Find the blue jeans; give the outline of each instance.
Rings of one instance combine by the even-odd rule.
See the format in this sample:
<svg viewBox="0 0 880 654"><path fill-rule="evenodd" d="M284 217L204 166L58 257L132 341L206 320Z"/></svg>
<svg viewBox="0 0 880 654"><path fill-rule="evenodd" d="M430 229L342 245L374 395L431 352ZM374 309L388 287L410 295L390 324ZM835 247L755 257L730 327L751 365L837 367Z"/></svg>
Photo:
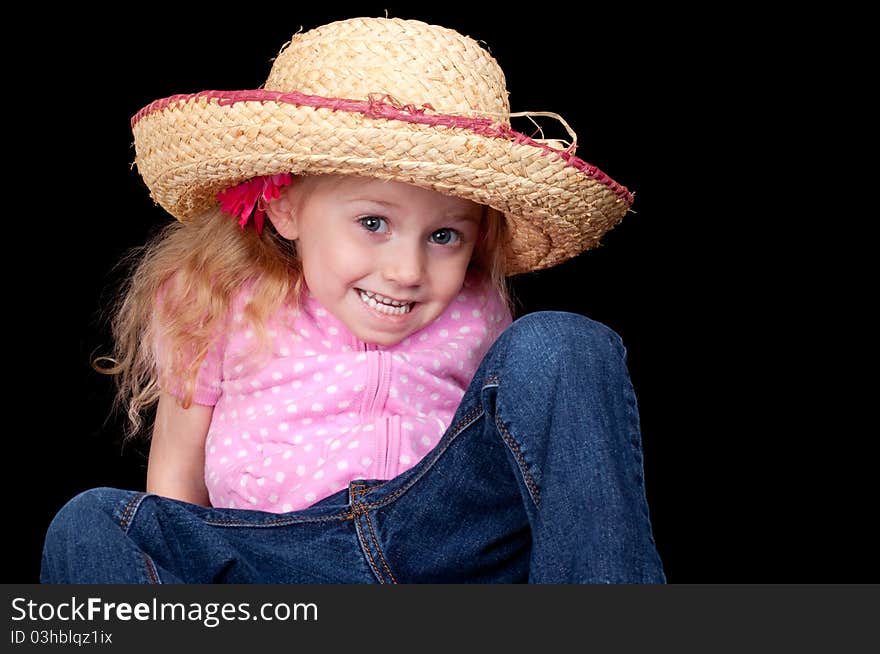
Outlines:
<svg viewBox="0 0 880 654"><path fill-rule="evenodd" d="M307 509L281 514L247 510L204 507L147 493L96 487L78 494L59 511L48 528L42 559L42 583L508 583L662 583L666 581L652 533L645 491L639 417L621 338L605 325L570 312L536 312L520 318L507 328L486 354L449 427L439 444L411 469L390 480L358 480Z"/></svg>

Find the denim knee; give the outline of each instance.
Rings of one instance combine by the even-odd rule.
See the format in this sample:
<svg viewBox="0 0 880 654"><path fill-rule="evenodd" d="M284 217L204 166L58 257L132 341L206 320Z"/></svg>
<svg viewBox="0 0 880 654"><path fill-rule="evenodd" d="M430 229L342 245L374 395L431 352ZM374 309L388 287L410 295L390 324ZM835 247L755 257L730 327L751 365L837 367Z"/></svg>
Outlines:
<svg viewBox="0 0 880 654"><path fill-rule="evenodd" d="M579 314L559 311L540 311L525 315L513 322L502 335L512 340L518 356L537 357L536 363L543 367L559 361L573 362L584 359L589 360L604 359L612 355L618 356L626 352L621 338L616 332L604 324Z"/></svg>
<svg viewBox="0 0 880 654"><path fill-rule="evenodd" d="M112 516L114 509L124 500L130 496L130 492L108 487L99 487L83 491L71 499L60 509L51 522L47 531L46 541L67 540L71 538L82 538L90 533L90 527L95 525L99 516Z"/></svg>

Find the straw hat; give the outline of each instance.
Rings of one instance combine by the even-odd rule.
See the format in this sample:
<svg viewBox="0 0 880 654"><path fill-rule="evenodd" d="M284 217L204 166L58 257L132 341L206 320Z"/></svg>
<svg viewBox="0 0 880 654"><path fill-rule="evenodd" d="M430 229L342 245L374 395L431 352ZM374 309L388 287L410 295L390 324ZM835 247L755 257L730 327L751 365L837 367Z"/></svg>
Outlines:
<svg viewBox="0 0 880 654"><path fill-rule="evenodd" d="M404 182L493 207L505 214L512 238L506 257L507 276L550 267L597 245L601 236L619 221L632 203L633 195L595 167L574 156L576 134L567 149L561 142L531 138L510 128L510 116L542 115L559 116L542 112L510 113L504 74L494 58L470 38L452 30L414 20L359 18L335 22L293 36L276 58L263 88L247 91L209 91L160 99L145 107L132 118L137 167L155 201L182 222L219 203L216 194L253 177L281 174L352 174Z"/></svg>

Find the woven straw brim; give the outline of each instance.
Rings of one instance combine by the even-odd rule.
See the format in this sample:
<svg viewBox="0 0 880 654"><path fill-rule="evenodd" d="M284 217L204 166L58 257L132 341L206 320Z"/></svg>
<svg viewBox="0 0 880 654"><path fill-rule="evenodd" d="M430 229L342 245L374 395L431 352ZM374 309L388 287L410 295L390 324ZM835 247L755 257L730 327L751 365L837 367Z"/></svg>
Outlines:
<svg viewBox="0 0 880 654"><path fill-rule="evenodd" d="M620 221L632 203L632 194L595 167L572 155L536 142L502 124L468 117L435 115L425 111L373 101L334 100L299 94L259 90L231 92L213 91L162 99L147 106L132 119L137 167L155 201L182 222L218 204L217 193L251 177L288 172L295 174L352 174L407 183L493 207L506 215L511 237L504 270L508 276L553 266L597 245L602 235Z"/></svg>

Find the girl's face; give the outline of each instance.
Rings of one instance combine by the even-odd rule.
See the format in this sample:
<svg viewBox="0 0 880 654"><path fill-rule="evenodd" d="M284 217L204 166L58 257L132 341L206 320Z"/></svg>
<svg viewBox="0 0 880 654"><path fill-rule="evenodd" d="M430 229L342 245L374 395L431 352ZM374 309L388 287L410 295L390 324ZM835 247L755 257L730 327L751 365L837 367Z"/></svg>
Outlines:
<svg viewBox="0 0 880 654"><path fill-rule="evenodd" d="M385 346L393 345L436 320L461 290L478 235L483 209L481 205L403 183L348 176L321 175L300 178L270 205L268 214L280 235L297 242L297 251L302 261L306 284L319 302L348 328L359 340ZM388 304L370 305L383 300ZM406 306L391 306L401 301ZM369 298L373 293L383 297Z"/></svg>

